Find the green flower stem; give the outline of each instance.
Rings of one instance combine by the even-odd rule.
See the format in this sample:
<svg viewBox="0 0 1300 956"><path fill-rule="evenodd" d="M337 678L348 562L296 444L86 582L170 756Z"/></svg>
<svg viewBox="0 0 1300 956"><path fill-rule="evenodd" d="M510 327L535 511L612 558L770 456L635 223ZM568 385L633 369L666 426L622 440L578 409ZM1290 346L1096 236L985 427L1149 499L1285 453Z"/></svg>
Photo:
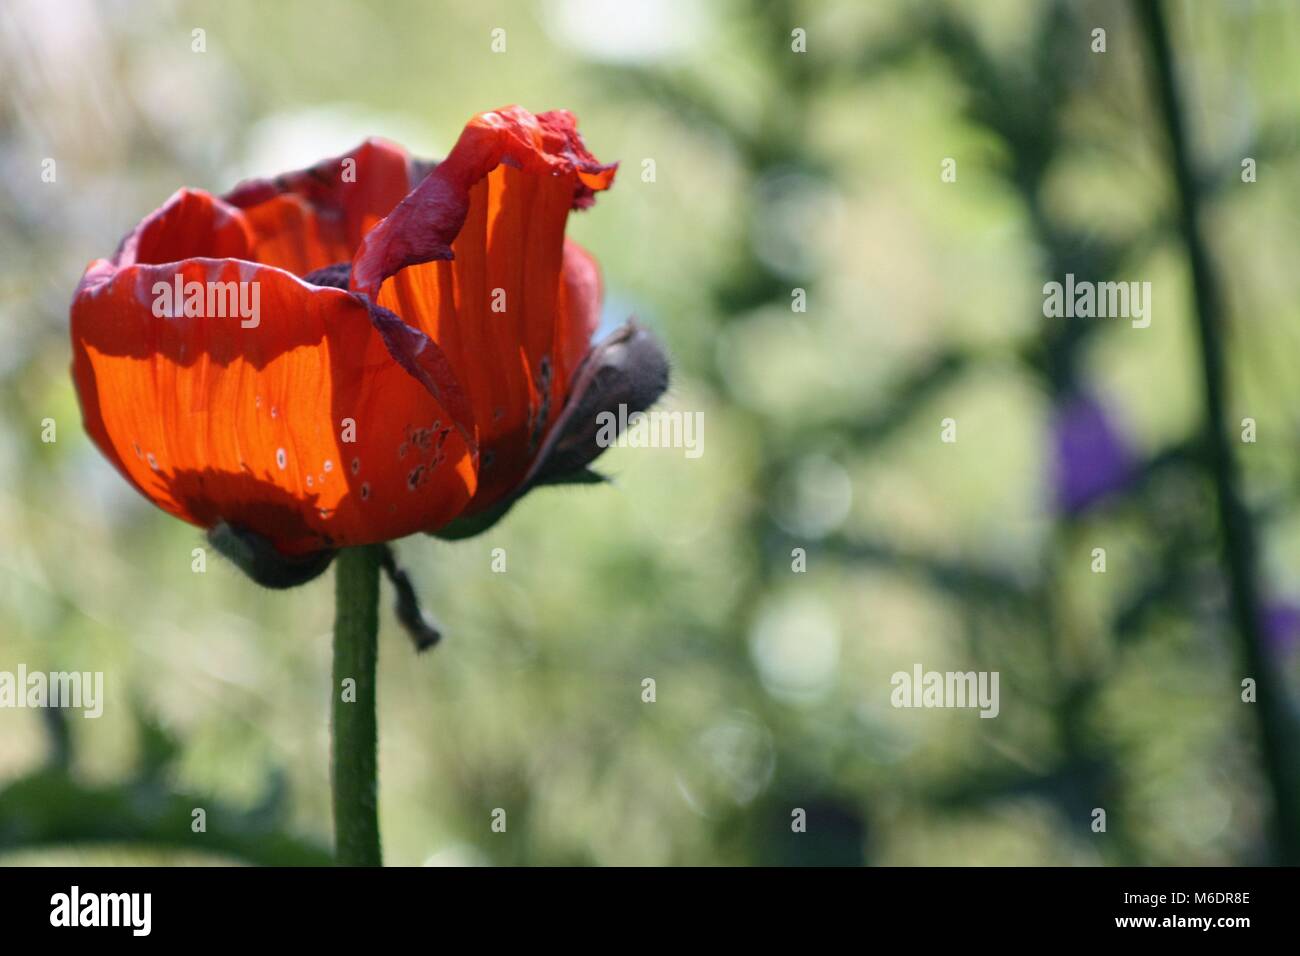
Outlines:
<svg viewBox="0 0 1300 956"><path fill-rule="evenodd" d="M335 561L336 607L333 653L332 722L332 791L337 864L344 866L381 866L381 854L378 821L376 688L379 576L383 550L382 544L340 550Z"/></svg>
<svg viewBox="0 0 1300 956"><path fill-rule="evenodd" d="M1146 0L1138 7L1149 42L1159 105L1170 146L1176 178L1180 227L1189 256L1201 357L1201 375L1205 395L1204 424L1208 471L1216 489L1223 561L1230 586L1232 610L1240 640L1240 659L1245 675L1255 679L1257 703L1250 705L1257 721L1264 770L1274 801L1274 847L1278 862L1300 865L1300 766L1295 753L1296 728L1290 714L1285 685L1264 645L1258 589L1256 547L1251 518L1241 493L1239 468L1227 419L1227 376L1222 329L1223 297L1204 231L1204 214L1188 138L1169 33L1162 7L1157 0Z"/></svg>

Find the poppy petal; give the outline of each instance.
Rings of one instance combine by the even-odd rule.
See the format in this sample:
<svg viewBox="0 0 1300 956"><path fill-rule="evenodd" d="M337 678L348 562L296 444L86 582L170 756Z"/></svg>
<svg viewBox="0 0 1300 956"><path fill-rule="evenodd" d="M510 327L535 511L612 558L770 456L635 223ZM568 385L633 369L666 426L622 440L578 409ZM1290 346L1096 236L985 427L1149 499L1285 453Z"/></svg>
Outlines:
<svg viewBox="0 0 1300 956"><path fill-rule="evenodd" d="M468 409L438 347L404 324L400 336L385 334L366 300L345 291L309 285L280 270L231 260L197 259L175 264L117 266L101 259L87 270L72 305L73 370L87 431L103 452L146 497L176 516L210 529L221 521L263 535L286 555L379 541L441 526L461 511L477 486L473 453L463 436L473 433L473 421L457 421L451 408ZM256 303L256 309L213 308L213 289L244 296L239 306ZM188 311L191 293L208 298ZM183 297L174 295L178 275Z"/></svg>
<svg viewBox="0 0 1300 956"><path fill-rule="evenodd" d="M599 267L595 259L575 241L566 238L563 255L563 267L557 302L556 351L557 360L556 397L561 404L574 373L591 348L593 336L600 323L600 314L603 291ZM561 385L565 386L565 391L558 391Z"/></svg>
<svg viewBox="0 0 1300 956"><path fill-rule="evenodd" d="M177 262L192 258L248 258L253 246L253 238L247 222L238 210L205 191L185 188L177 191L157 210L140 223L121 243L113 261L120 266Z"/></svg>
<svg viewBox="0 0 1300 956"><path fill-rule="evenodd" d="M353 150L310 167L269 179L256 179L243 182L223 198L228 204L243 210L251 231L251 253L248 258L301 275L351 258L367 231L391 212L411 189L414 167L406 152L396 145L373 137Z"/></svg>
<svg viewBox="0 0 1300 956"><path fill-rule="evenodd" d="M579 333L592 327L599 297L599 279L591 258L576 247L569 252L563 236L569 209L591 204L595 191L610 186L616 167L598 164L581 142L572 116L564 111L535 116L515 106L474 117L447 158L364 238L353 260L351 286L436 340L457 370L473 408L480 449L479 490L468 511L489 507L519 483L554 421L570 375L586 350Z"/></svg>

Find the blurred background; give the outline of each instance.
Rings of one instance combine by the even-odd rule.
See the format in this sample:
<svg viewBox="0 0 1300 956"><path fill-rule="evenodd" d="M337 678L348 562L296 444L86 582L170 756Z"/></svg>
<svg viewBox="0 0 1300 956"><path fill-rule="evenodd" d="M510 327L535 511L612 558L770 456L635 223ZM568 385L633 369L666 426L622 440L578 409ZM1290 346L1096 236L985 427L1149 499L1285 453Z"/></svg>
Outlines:
<svg viewBox="0 0 1300 956"><path fill-rule="evenodd" d="M487 535L457 544L412 537L397 549L447 638L417 657L384 602L380 643L380 814L389 864L1238 864L1300 861L1295 702L1300 694L1300 272L1295 266L1300 208L1300 6L1267 0L1164 4L998 0L986 3L610 0L215 3L8 0L0 19L0 669L104 671L104 715L0 709L0 863L315 863L329 860L328 721L332 587L328 575L289 593L262 592L212 553L205 574L190 570L202 534L141 500L86 440L68 373L67 308L81 271L182 184L223 193L242 178L299 168L382 134L425 156L443 156L471 114L508 104L573 110L595 155L623 163L616 186L568 228L603 263L608 326L634 313L664 338L676 367L665 409L704 413L704 450L616 448L599 460L613 487L538 490ZM1043 283L1077 279L1152 282L1151 323L1043 317ZM892 708L890 676L923 669L1000 673L1000 713ZM1207 427L1206 386L1223 362L1220 431ZM1222 501L1243 519L1224 548ZM191 833L191 808L207 809L207 833ZM1182 107L1163 96L1162 74L1175 77ZM492 572L492 549L506 549L508 572ZM493 809L508 811L507 832L491 832Z"/></svg>

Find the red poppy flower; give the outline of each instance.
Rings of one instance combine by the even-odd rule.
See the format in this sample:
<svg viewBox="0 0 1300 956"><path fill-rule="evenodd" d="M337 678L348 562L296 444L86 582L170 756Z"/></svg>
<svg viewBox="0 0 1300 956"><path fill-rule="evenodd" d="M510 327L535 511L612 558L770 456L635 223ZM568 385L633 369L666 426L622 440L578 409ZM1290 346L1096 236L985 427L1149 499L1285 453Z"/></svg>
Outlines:
<svg viewBox="0 0 1300 956"><path fill-rule="evenodd" d="M246 182L224 197L182 188L127 236L112 259L94 261L83 276L71 307L73 371L86 429L100 449L142 494L171 514L206 528L224 525L265 538L281 555L302 556L490 519L528 488L564 467L581 469L599 450L565 448L582 437L583 422L561 435L555 424L640 380L656 383L633 390L632 401L644 407L664 389L667 371L661 352L631 325L592 351L601 293L597 264L564 234L569 209L588 207L613 181L616 166L599 164L584 146L571 113L559 111L536 115L511 107L474 116L445 160L432 165L414 161L395 145L372 139L347 155L275 179Z"/></svg>

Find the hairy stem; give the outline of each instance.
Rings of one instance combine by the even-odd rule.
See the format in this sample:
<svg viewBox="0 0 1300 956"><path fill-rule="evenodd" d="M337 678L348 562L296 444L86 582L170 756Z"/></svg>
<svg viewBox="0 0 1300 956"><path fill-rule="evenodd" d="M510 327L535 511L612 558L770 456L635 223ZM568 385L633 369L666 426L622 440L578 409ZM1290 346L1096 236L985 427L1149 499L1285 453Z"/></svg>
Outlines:
<svg viewBox="0 0 1300 956"><path fill-rule="evenodd" d="M381 855L378 823L376 689L379 576L383 545L373 545L340 550L335 563L336 607L333 653L332 722L332 791L337 864L345 866L381 866Z"/></svg>

